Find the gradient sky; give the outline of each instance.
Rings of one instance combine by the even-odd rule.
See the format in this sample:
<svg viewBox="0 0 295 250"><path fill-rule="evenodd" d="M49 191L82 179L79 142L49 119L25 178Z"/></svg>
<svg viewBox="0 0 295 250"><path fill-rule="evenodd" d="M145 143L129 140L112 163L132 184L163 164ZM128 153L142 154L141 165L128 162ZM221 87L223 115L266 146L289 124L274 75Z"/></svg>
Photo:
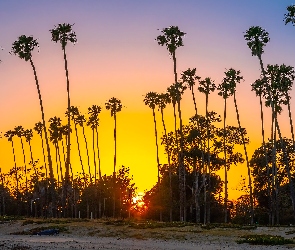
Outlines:
<svg viewBox="0 0 295 250"><path fill-rule="evenodd" d="M102 1L78 0L56 1L34 0L28 1L0 0L0 46L5 49L0 52L0 118L0 131L4 132L18 125L28 128L33 128L34 124L41 120L40 108L32 70L30 64L9 53L12 43L21 35L33 35L40 43L40 52L35 51L33 57L40 83L45 109L46 120L54 116L60 116L66 124L64 112L67 106L66 81L61 46L52 42L49 30L59 23L74 23L73 29L77 34L78 44L67 46L70 83L71 104L79 107L80 111L85 114L88 107L94 104L104 106L105 102L113 96L121 100L124 108L118 115L118 148L117 164L129 166L140 192L151 188L157 179L156 153L152 113L143 103L144 96L148 91L164 92L174 82L173 63L166 49L158 45L155 38L160 34L160 30L171 25L177 25L183 31L187 33L184 39L184 47L177 49L178 70L179 74L188 68L197 68L197 74L202 77L212 77L217 85L222 81L225 69L233 68L240 71L245 80L237 89L237 94L242 126L246 127L250 138L249 155L261 144L259 102L249 85L258 78L260 73L258 59L252 56L242 34L251 26L259 25L268 31L271 39L265 50L263 58L265 64L285 64L294 66L295 58L295 28L290 25L285 26L283 20L286 9L293 1L281 0L259 0L238 1L234 0L204 1L189 0L185 1L167 0L134 1L108 0ZM99 126L102 174L111 174L113 167L113 121L108 110L103 109ZM229 175L229 198L235 198L241 194L233 191L241 180L241 175L246 176L246 165L240 165L231 167ZM10 145L4 137L0 142L0 166L5 172L14 165ZM184 95L182 104L184 124L188 124L188 120L194 113L193 104L189 91ZM210 97L209 109L222 114L224 100L214 92ZM291 136L286 111L279 118L284 136ZM237 125L233 102L230 98L228 112L228 125ZM34 145L34 158L41 158L41 142L35 134ZM201 114L205 114L205 97L197 92L197 103ZM165 113L169 131L173 129L173 111L169 107ZM72 163L75 169L79 171L78 153L73 153ZM17 147L17 165L22 164L20 147ZM166 163L167 159L161 147L160 162ZM270 123L270 111L266 110L266 123ZM75 143L72 151L77 152ZM162 128L159 123L159 130L162 135ZM89 141L92 135L88 130ZM269 125L266 130L269 136ZM291 111L295 112L293 104ZM291 97L295 95L293 90Z"/></svg>

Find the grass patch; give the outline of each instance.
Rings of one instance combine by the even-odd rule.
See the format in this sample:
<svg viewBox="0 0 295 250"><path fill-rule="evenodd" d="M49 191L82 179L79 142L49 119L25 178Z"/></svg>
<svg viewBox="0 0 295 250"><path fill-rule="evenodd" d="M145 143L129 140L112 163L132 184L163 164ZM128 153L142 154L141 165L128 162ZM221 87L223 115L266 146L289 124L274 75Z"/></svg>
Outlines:
<svg viewBox="0 0 295 250"><path fill-rule="evenodd" d="M233 229L246 230L250 230L257 229L257 226L253 225L242 225L238 224L224 223L209 223L211 224L202 225L201 228L204 229L208 230L216 228L228 228Z"/></svg>
<svg viewBox="0 0 295 250"><path fill-rule="evenodd" d="M240 237L245 239L239 240L236 242L239 244L244 243L248 243L254 245L279 245L290 244L294 244L294 241L290 239L285 239L284 237L275 235L276 236L270 235L245 235L247 236L242 236Z"/></svg>

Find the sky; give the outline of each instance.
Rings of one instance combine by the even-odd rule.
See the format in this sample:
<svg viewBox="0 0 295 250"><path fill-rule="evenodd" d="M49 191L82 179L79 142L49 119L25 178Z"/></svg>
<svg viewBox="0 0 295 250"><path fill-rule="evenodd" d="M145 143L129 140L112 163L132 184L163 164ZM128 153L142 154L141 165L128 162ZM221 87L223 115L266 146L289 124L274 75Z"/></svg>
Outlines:
<svg viewBox="0 0 295 250"><path fill-rule="evenodd" d="M295 58L295 26L284 24L283 20L287 5L292 5L293 1L283 0L250 0L246 1L224 0L217 1L173 0L151 1L87 0L70 0L56 1L34 0L28 1L0 0L0 45L3 49L0 53L0 131L4 133L21 124L25 129L33 128L35 123L41 120L39 102L33 74L30 64L9 53L13 42L21 35L31 35L39 41L40 49L33 52L33 58L36 68L44 104L46 120L54 116L60 116L66 125L67 95L63 56L60 44L52 42L49 30L59 23L67 23L74 24L73 29L76 33L78 42L74 45L68 44L67 49L70 87L71 104L78 107L83 114L87 114L87 108L93 105L100 105L103 109L100 116L99 139L102 174L112 174L114 149L113 134L114 123L109 111L105 109L105 104L112 96L122 100L123 109L117 116L117 166L125 165L129 167L139 192L150 189L157 181L156 151L152 112L142 101L148 91L163 92L174 82L173 63L165 47L159 46L155 40L161 29L171 26L177 26L185 33L184 46L176 50L178 74L189 68L197 68L197 74L203 78L211 77L218 86L221 82L227 69L232 68L240 71L245 80L237 88L237 96L242 126L247 129L250 140L248 147L250 157L261 144L259 101L251 90L250 84L260 77L258 58L252 56L242 35L251 26L260 26L269 32L270 40L266 47L263 57L264 64L284 64L294 66ZM232 166L229 175L229 198L234 199L242 194L235 191L243 177L247 175L246 164ZM13 166L12 148L5 137L0 142L0 168L5 172ZM182 104L184 124L188 124L189 118L194 115L193 101L188 90L183 97ZM216 92L209 96L209 109L223 115L223 100ZM279 119L283 134L290 137L290 131L287 112L283 111ZM227 124L237 126L233 100L229 98ZM43 159L40 138L35 134L33 141L34 158ZM77 150L77 146L73 143L72 163L74 170L81 171ZM165 116L168 131L173 131L173 115L172 108L168 106ZM203 94L197 92L196 96L200 114L205 115L205 99ZM17 164L22 165L20 142L16 140ZM167 163L167 158L161 146L160 151L160 163ZM266 124L270 124L270 111L265 109ZM87 136L91 144L91 130L87 128ZM158 130L161 136L163 132L159 122ZM270 125L265 128L268 137L270 130ZM291 91L291 99L295 97L295 91ZM84 149L83 156L86 165L86 153ZM223 179L223 170L219 173ZM293 104L290 109L295 112Z"/></svg>

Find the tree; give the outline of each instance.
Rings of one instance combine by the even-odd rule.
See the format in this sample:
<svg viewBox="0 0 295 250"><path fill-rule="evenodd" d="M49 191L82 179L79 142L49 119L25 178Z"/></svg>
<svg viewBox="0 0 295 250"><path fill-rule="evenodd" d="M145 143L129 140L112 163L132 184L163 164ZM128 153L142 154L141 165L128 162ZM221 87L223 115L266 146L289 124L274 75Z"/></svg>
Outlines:
<svg viewBox="0 0 295 250"><path fill-rule="evenodd" d="M82 131L83 135L86 148L87 156L88 169L90 178L91 180L91 175L90 160L88 146L87 139L86 137L84 124L86 121L85 116L81 114L80 114L76 117L76 121L78 125L82 127Z"/></svg>
<svg viewBox="0 0 295 250"><path fill-rule="evenodd" d="M77 125L77 118L80 113L79 112L78 107L74 106L71 106L70 109L70 114L69 114L71 118L74 123L76 138L78 149L79 157L82 170L82 172L85 179L85 172L83 163L82 158L80 147L78 132ZM68 116L67 112L66 111L66 116Z"/></svg>
<svg viewBox="0 0 295 250"><path fill-rule="evenodd" d="M226 126L227 106L227 98L232 95L234 90L233 91L232 84L234 83L228 82L226 78L224 78L221 84L218 85L217 89L219 90L218 95L222 96L224 100L224 109L223 128L224 132L223 137L223 142L224 158L224 162L225 178L224 176L225 182L225 192L224 203L225 219L225 223L229 222L228 221L227 205L228 201L228 191L227 187L228 183L227 176L227 157L226 152L227 154L226 147Z"/></svg>
<svg viewBox="0 0 295 250"><path fill-rule="evenodd" d="M50 176L51 188L51 194L54 195L54 178L52 162L49 143L46 125L45 118L43 103L40 88L39 82L37 76L36 69L32 59L32 52L34 48L39 46L38 42L31 36L27 36L23 35L18 38L18 40L13 43L11 53L12 53L19 56L18 57L25 60L25 61L29 61L32 67L35 79L39 100L41 112L43 126L46 145L47 151L48 163ZM55 197L52 196L52 203L55 204ZM55 210L53 213L54 217L55 215Z"/></svg>
<svg viewBox="0 0 295 250"><path fill-rule="evenodd" d="M19 181L17 168L16 163L16 157L14 145L13 138L16 134L15 131L11 130L9 130L3 135L9 140L7 141L11 142L13 155L14 167L13 169L14 171L16 183L16 189L17 207L17 213L19 216L20 211L19 202Z"/></svg>
<svg viewBox="0 0 295 250"><path fill-rule="evenodd" d="M286 26L289 22L290 23L294 26L295 26L295 5L289 5L291 6L287 6L287 14L284 14L284 18L285 24Z"/></svg>
<svg viewBox="0 0 295 250"><path fill-rule="evenodd" d="M161 118L164 131L165 148L168 158L168 164L169 170L168 168L169 174L169 190L170 202L169 217L171 223L173 220L173 206L172 187L172 174L171 157L170 152L168 149L167 132L164 117L164 109L166 108L167 104L171 103L171 98L169 94L167 93L162 93L157 95L157 104L160 110L161 114ZM155 121L155 116L154 119Z"/></svg>
<svg viewBox="0 0 295 250"><path fill-rule="evenodd" d="M88 108L88 114L90 115L88 120L87 125L92 129L93 141L93 146L94 162L95 172L94 176L95 182L96 184L97 176L96 160L95 147L95 132L96 134L96 146L98 162L99 178L101 178L101 169L99 147L98 141L98 137L99 115L101 111L102 110L100 106L94 105L92 105L92 106Z"/></svg>
<svg viewBox="0 0 295 250"><path fill-rule="evenodd" d="M113 176L114 184L114 188L115 190L116 182L116 166L117 154L116 156L117 148L117 138L116 134L117 126L117 113L121 111L122 109L122 105L121 100L117 99L114 97L113 97L107 101L105 104L107 110L110 110L112 118L113 116L114 118L114 167ZM116 195L114 191L113 213L113 217L115 217L115 205Z"/></svg>
<svg viewBox="0 0 295 250"><path fill-rule="evenodd" d="M144 100L144 104L148 106L148 107L152 109L152 111L154 122L154 130L156 142L156 158L157 162L158 178L158 182L160 182L160 168L159 155L158 138L157 131L157 127L155 111L156 106L159 104L158 94L155 92L148 92L145 97ZM160 209L160 221L162 221L162 209ZM159 184L158 186L160 186Z"/></svg>
<svg viewBox="0 0 295 250"><path fill-rule="evenodd" d="M70 87L68 71L68 64L66 54L66 45L70 42L76 44L77 40L75 32L72 31L72 27L73 25L66 23L62 23L64 24L58 24L57 28L55 25L54 29L50 30L51 34L51 40L54 42L60 42L62 47L64 59L66 76L67 85L68 103L68 111L70 111L71 104L70 101ZM65 168L65 199L67 199L67 191L69 184L69 178L70 158L70 148L71 150L70 143L70 136L71 130L70 119L70 113L68 113L68 119L67 150L67 158ZM66 202L65 200L64 203Z"/></svg>
<svg viewBox="0 0 295 250"><path fill-rule="evenodd" d="M243 129L241 126L240 117L237 104L236 97L236 87L237 83L239 83L243 80L243 76L240 76L240 72L239 70L237 71L231 68L226 72L225 73L226 77L224 79L230 87L232 89L229 93L233 93L235 109L238 123L239 129L241 132L241 136L243 143L244 152L247 166L248 176L248 186L250 193L249 192L251 211L251 224L255 223L254 222L254 203L253 199L252 182L251 172L249 163L248 154L246 146L246 141L244 136Z"/></svg>
<svg viewBox="0 0 295 250"><path fill-rule="evenodd" d="M203 80L199 81L199 86L198 88L199 92L204 93L205 95L206 112L206 116L207 140L207 164L209 172L209 177L211 172L210 165L210 160L211 162L210 155L210 136L211 138L210 131L210 127L209 120L210 122L208 109L209 101L209 97L210 93L215 91L216 87L215 83L214 82L210 77L207 77ZM209 224L210 222L210 215L211 211L210 207L211 207L210 195L209 195L208 205L208 209L207 220ZM210 180L209 178L208 188L209 190L211 184ZM205 197L206 199L206 194Z"/></svg>
<svg viewBox="0 0 295 250"><path fill-rule="evenodd" d="M179 30L178 26L170 26L169 28L165 28L161 31L163 35L159 35L156 39L159 45L166 47L173 60L174 76L174 86L177 93L177 98L176 98L178 106L178 112L180 123L180 149L179 158L180 180L180 201L181 199L180 208L180 221L186 221L186 209L185 202L186 204L185 191L185 172L183 160L184 160L183 144L182 125L182 120L180 104L181 95L180 93L184 90L184 86L180 83L178 83L177 73L176 48L183 46L183 42L182 37L186 34Z"/></svg>

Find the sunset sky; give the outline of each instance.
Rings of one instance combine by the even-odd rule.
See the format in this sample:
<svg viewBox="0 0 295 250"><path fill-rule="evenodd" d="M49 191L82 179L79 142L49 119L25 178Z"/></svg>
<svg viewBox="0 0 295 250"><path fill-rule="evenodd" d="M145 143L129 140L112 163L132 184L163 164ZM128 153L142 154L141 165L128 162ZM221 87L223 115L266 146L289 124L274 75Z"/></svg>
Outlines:
<svg viewBox="0 0 295 250"><path fill-rule="evenodd" d="M142 101L148 91L164 92L174 81L173 62L165 48L158 45L155 39L160 34L160 30L171 25L177 26L185 33L184 46L179 48L176 53L178 62L177 69L179 74L188 68L197 68L197 74L203 78L211 76L217 86L221 81L227 68L233 68L240 71L245 80L236 88L242 126L247 129L250 138L249 153L250 157L261 142L259 101L251 90L251 85L260 75L258 59L252 56L242 35L251 26L261 26L269 32L271 42L266 46L263 58L265 64L283 64L295 66L295 28L290 24L286 26L283 21L287 6L295 3L287 0L258 0L239 1L233 0L205 1L187 0L183 1L169 0L156 1L94 0L32 1L1 0L0 5L0 45L3 49L0 54L0 129L3 133L21 124L25 129L33 128L35 123L41 120L41 116L38 97L33 74L30 64L9 53L13 42L21 35L33 35L39 42L41 48L32 55L36 67L44 103L46 120L54 116L59 116L66 123L65 113L67 106L66 82L61 45L52 42L49 30L59 23L67 23L74 24L73 29L76 33L78 42L67 46L70 86L71 104L77 106L83 114L87 114L87 108L94 104L104 107L100 117L99 138L102 174L112 174L114 145L113 140L113 120L109 111L105 109L105 102L112 97L122 100L123 108L117 117L117 166L129 166L139 192L150 188L157 182L157 163L152 112ZM229 198L236 198L241 194L233 191L246 173L246 165L232 166L229 175ZM9 142L4 137L0 142L0 166L4 172L13 166L13 158ZM183 97L182 106L184 124L188 124L189 119L194 113L192 98L188 90ZM209 96L209 109L223 115L223 100L216 92ZM231 97L228 101L228 120L227 124L237 126L233 101ZM279 119L284 136L290 136L287 112L284 111ZM43 158L41 154L41 141L36 134L33 140L34 158ZM74 135L72 161L75 171L80 171L80 165ZM203 94L197 92L197 103L200 113L205 115L205 99ZM173 130L173 109L169 107L165 114L169 131ZM15 140L17 146L17 161L19 167L22 163L21 150L19 140ZM167 163L167 158L161 146L160 151L160 163ZM266 110L266 124L270 124L270 111ZM89 128L87 135L91 143L91 132ZM270 126L266 126L266 132L269 137ZM162 136L162 127L159 122L159 131ZM292 111L295 115L295 108L292 104ZM290 97L295 98L294 90ZM223 179L223 170L220 174ZM86 154L84 158L86 166Z"/></svg>

